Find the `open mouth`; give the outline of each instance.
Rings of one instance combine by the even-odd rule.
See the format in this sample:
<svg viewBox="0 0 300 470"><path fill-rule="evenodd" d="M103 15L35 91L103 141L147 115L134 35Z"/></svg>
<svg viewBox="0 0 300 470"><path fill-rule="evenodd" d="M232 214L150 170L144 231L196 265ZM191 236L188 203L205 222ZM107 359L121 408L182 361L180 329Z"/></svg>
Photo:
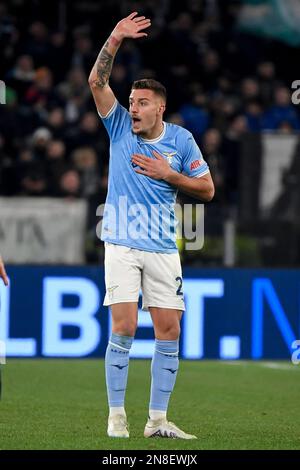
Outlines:
<svg viewBox="0 0 300 470"><path fill-rule="evenodd" d="M139 123L141 120L140 118L136 117L132 117L132 120L133 124Z"/></svg>

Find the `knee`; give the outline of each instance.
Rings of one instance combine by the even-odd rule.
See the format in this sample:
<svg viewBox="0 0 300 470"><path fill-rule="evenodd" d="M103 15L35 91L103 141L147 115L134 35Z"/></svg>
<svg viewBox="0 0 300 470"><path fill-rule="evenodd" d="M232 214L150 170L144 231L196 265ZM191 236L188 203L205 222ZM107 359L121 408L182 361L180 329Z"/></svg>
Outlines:
<svg viewBox="0 0 300 470"><path fill-rule="evenodd" d="M178 324L171 324L159 329L160 330L156 332L156 336L158 339L167 340L176 340L179 338L181 330L180 329L180 325Z"/></svg>
<svg viewBox="0 0 300 470"><path fill-rule="evenodd" d="M135 322L122 320L118 322L114 322L113 327L113 333L120 334L118 335L125 336L134 337L136 332L137 327L137 323Z"/></svg>

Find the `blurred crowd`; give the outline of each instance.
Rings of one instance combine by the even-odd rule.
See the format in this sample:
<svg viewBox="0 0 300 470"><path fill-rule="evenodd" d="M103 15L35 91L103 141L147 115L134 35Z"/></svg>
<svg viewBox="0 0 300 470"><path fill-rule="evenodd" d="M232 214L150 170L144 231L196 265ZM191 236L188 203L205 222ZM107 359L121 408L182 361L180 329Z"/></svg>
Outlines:
<svg viewBox="0 0 300 470"><path fill-rule="evenodd" d="M0 195L50 196L68 198L88 198L92 210L105 200L108 168L108 139L96 112L87 81L89 73L104 42L119 19L135 10L152 18L152 26L147 39L125 41L119 50L111 76L110 84L120 102L127 107L131 83L135 79L147 77L156 78L166 86L168 94L166 120L184 126L193 133L212 172L216 187L215 203L225 207L235 205L238 199L240 142L243 135L248 132L280 131L287 133L300 130L300 113L291 103L290 77L286 75L283 61L277 61L274 55L274 44L239 32L236 28L236 19L239 9L239 2L235 0L187 0L183 3L176 0L110 1L41 2L20 0L0 4L0 78L5 81L7 88L7 105L0 107Z"/></svg>

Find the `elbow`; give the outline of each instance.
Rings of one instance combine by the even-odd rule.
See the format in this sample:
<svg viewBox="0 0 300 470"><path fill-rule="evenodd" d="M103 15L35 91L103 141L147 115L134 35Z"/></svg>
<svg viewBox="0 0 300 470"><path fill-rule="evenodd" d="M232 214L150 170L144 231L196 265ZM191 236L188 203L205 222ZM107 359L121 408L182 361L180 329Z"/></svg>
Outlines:
<svg viewBox="0 0 300 470"><path fill-rule="evenodd" d="M102 90L107 86L107 82L104 82L97 77L91 75L88 80L89 86L92 92L94 91L92 90Z"/></svg>
<svg viewBox="0 0 300 470"><path fill-rule="evenodd" d="M215 189L213 185L212 186L209 191L208 195L208 199L207 202L210 202L213 198L215 194Z"/></svg>
<svg viewBox="0 0 300 470"><path fill-rule="evenodd" d="M93 69L90 74L88 79L88 83L90 88L93 89L97 87L98 80L97 73L96 75Z"/></svg>
<svg viewBox="0 0 300 470"><path fill-rule="evenodd" d="M210 185L206 192L205 196L203 198L204 202L210 202L213 198L215 194L215 190L214 185Z"/></svg>
<svg viewBox="0 0 300 470"><path fill-rule="evenodd" d="M94 77L90 75L88 81L89 86L91 89L95 87L95 79Z"/></svg>

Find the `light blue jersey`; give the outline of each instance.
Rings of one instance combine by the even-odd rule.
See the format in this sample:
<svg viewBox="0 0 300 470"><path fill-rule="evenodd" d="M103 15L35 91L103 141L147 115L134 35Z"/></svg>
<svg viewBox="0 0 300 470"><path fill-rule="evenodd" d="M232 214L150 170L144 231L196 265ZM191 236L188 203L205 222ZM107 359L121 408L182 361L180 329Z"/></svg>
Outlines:
<svg viewBox="0 0 300 470"><path fill-rule="evenodd" d="M131 160L133 154L138 153L154 158L152 151L156 151L166 159L174 170L190 177L201 177L209 172L208 165L203 159L202 155L191 133L182 127L169 123L164 123L163 133L157 139L145 140L131 131L131 118L129 112L116 101L107 116L101 118L110 138L110 155L108 189L103 218L101 238L104 241L146 251L168 253L177 252L176 239L176 222L174 208L178 190L163 180L156 180L135 172L134 165Z"/></svg>

